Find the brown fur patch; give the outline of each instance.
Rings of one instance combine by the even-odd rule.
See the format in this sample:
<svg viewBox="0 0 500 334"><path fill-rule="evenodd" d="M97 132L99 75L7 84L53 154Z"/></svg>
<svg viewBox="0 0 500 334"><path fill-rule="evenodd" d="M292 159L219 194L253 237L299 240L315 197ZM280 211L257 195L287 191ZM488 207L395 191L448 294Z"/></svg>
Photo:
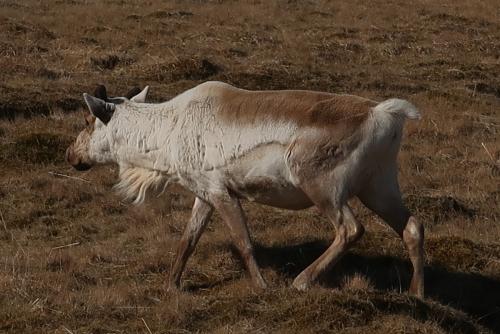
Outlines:
<svg viewBox="0 0 500 334"><path fill-rule="evenodd" d="M299 179L301 183L317 179L318 180L317 189L312 192L320 193L324 190L329 191L329 189L324 189L325 174L329 174L348 157L359 144L362 138L360 125L364 117L358 116L346 119L342 118L336 123L330 127L316 133L316 135L310 134L296 138L289 148L288 163L293 173Z"/></svg>
<svg viewBox="0 0 500 334"><path fill-rule="evenodd" d="M223 87L216 91L217 95L222 101L223 106L220 110L219 116L228 121L242 123L252 123L266 119L282 121L292 120L300 126L329 126L336 125L340 122L346 122L358 125L365 120L371 109L378 102L351 95L340 95L324 92L294 90L272 91L247 91L233 88Z"/></svg>
<svg viewBox="0 0 500 334"><path fill-rule="evenodd" d="M372 108L377 105L377 102L359 97L350 95L336 95L330 99L318 102L305 112L305 114L302 119L303 124L308 125L320 126L325 125L337 125L340 123L347 123L349 127L358 127L367 117Z"/></svg>
<svg viewBox="0 0 500 334"><path fill-rule="evenodd" d="M95 122L96 118L90 111L86 110L84 110L84 117L86 122L87 128L91 127L91 134L93 131L93 126Z"/></svg>

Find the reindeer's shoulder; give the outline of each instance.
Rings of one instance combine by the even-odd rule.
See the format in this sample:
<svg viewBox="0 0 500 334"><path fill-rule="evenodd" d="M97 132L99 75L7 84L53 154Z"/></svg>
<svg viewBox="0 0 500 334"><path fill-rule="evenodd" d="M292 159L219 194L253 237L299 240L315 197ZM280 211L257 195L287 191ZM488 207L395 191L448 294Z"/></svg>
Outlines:
<svg viewBox="0 0 500 334"><path fill-rule="evenodd" d="M227 93L227 94L239 92L243 92L244 90L238 88L226 83L218 81L207 81L193 88L191 92L193 95L205 97L217 97L222 96Z"/></svg>

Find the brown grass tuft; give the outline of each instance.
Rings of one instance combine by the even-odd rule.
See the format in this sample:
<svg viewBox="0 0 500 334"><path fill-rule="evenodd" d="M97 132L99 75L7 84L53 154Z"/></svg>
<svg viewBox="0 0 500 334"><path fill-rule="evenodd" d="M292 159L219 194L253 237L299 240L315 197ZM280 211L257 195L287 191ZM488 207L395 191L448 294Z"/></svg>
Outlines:
<svg viewBox="0 0 500 334"><path fill-rule="evenodd" d="M343 288L348 290L355 291L368 291L373 290L374 286L373 285L368 278L358 273L355 273L354 275L345 278L343 284Z"/></svg>
<svg viewBox="0 0 500 334"><path fill-rule="evenodd" d="M64 161L64 152L73 139L58 134L46 133L30 133L17 138L13 144L9 145L5 145L3 149L4 153L3 157L4 161L12 162L17 161L36 164L59 163Z"/></svg>

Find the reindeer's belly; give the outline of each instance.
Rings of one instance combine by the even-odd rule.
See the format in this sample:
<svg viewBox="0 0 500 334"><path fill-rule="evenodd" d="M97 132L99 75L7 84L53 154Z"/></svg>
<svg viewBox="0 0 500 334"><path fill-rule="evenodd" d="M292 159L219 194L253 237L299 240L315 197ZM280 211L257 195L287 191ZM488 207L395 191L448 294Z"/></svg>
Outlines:
<svg viewBox="0 0 500 334"><path fill-rule="evenodd" d="M285 184L280 182L281 180L265 177L257 177L255 178L251 178L242 183L235 184L232 190L240 197L255 202L275 207L293 210L299 210L307 208L313 205L313 204L304 192L290 184Z"/></svg>
<svg viewBox="0 0 500 334"><path fill-rule="evenodd" d="M290 177L289 171L284 159L285 149L284 145L276 143L272 143L259 146L242 156L232 162L226 170L227 180L227 187L240 197L259 203L276 207L295 210L305 209L313 205L305 193L293 183Z"/></svg>

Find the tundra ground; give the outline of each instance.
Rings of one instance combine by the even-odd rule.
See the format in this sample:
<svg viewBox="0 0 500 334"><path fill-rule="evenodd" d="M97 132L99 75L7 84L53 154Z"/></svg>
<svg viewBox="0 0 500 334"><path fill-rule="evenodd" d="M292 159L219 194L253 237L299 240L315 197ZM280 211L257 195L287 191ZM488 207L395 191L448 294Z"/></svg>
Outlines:
<svg viewBox="0 0 500 334"><path fill-rule="evenodd" d="M500 139L500 8L497 0L385 1L181 1L85 0L17 1L3 0L0 9L0 332L11 333L291 333L326 332L351 333L500 333ZM107 84L111 95L119 95L136 85L151 85L151 101L163 101L205 80L220 80L248 89L309 89L355 94L381 100L388 97L405 98L416 104L425 117L419 123L408 123L400 157L400 179L407 204L426 226L426 298L424 302L406 295L411 269L403 244L390 229L358 203L353 202L358 218L368 230L364 237L340 263L307 292L298 292L289 287L294 277L326 248L335 235L331 224L314 209L291 212L245 203L258 259L270 287L267 291L254 291L217 215L202 238L185 272L182 292L166 293L165 284L177 242L188 219L193 196L177 187L139 207L124 202L111 190L117 176L115 167L101 167L79 174L62 161L65 148L84 125L82 92L92 92L97 83Z"/></svg>

